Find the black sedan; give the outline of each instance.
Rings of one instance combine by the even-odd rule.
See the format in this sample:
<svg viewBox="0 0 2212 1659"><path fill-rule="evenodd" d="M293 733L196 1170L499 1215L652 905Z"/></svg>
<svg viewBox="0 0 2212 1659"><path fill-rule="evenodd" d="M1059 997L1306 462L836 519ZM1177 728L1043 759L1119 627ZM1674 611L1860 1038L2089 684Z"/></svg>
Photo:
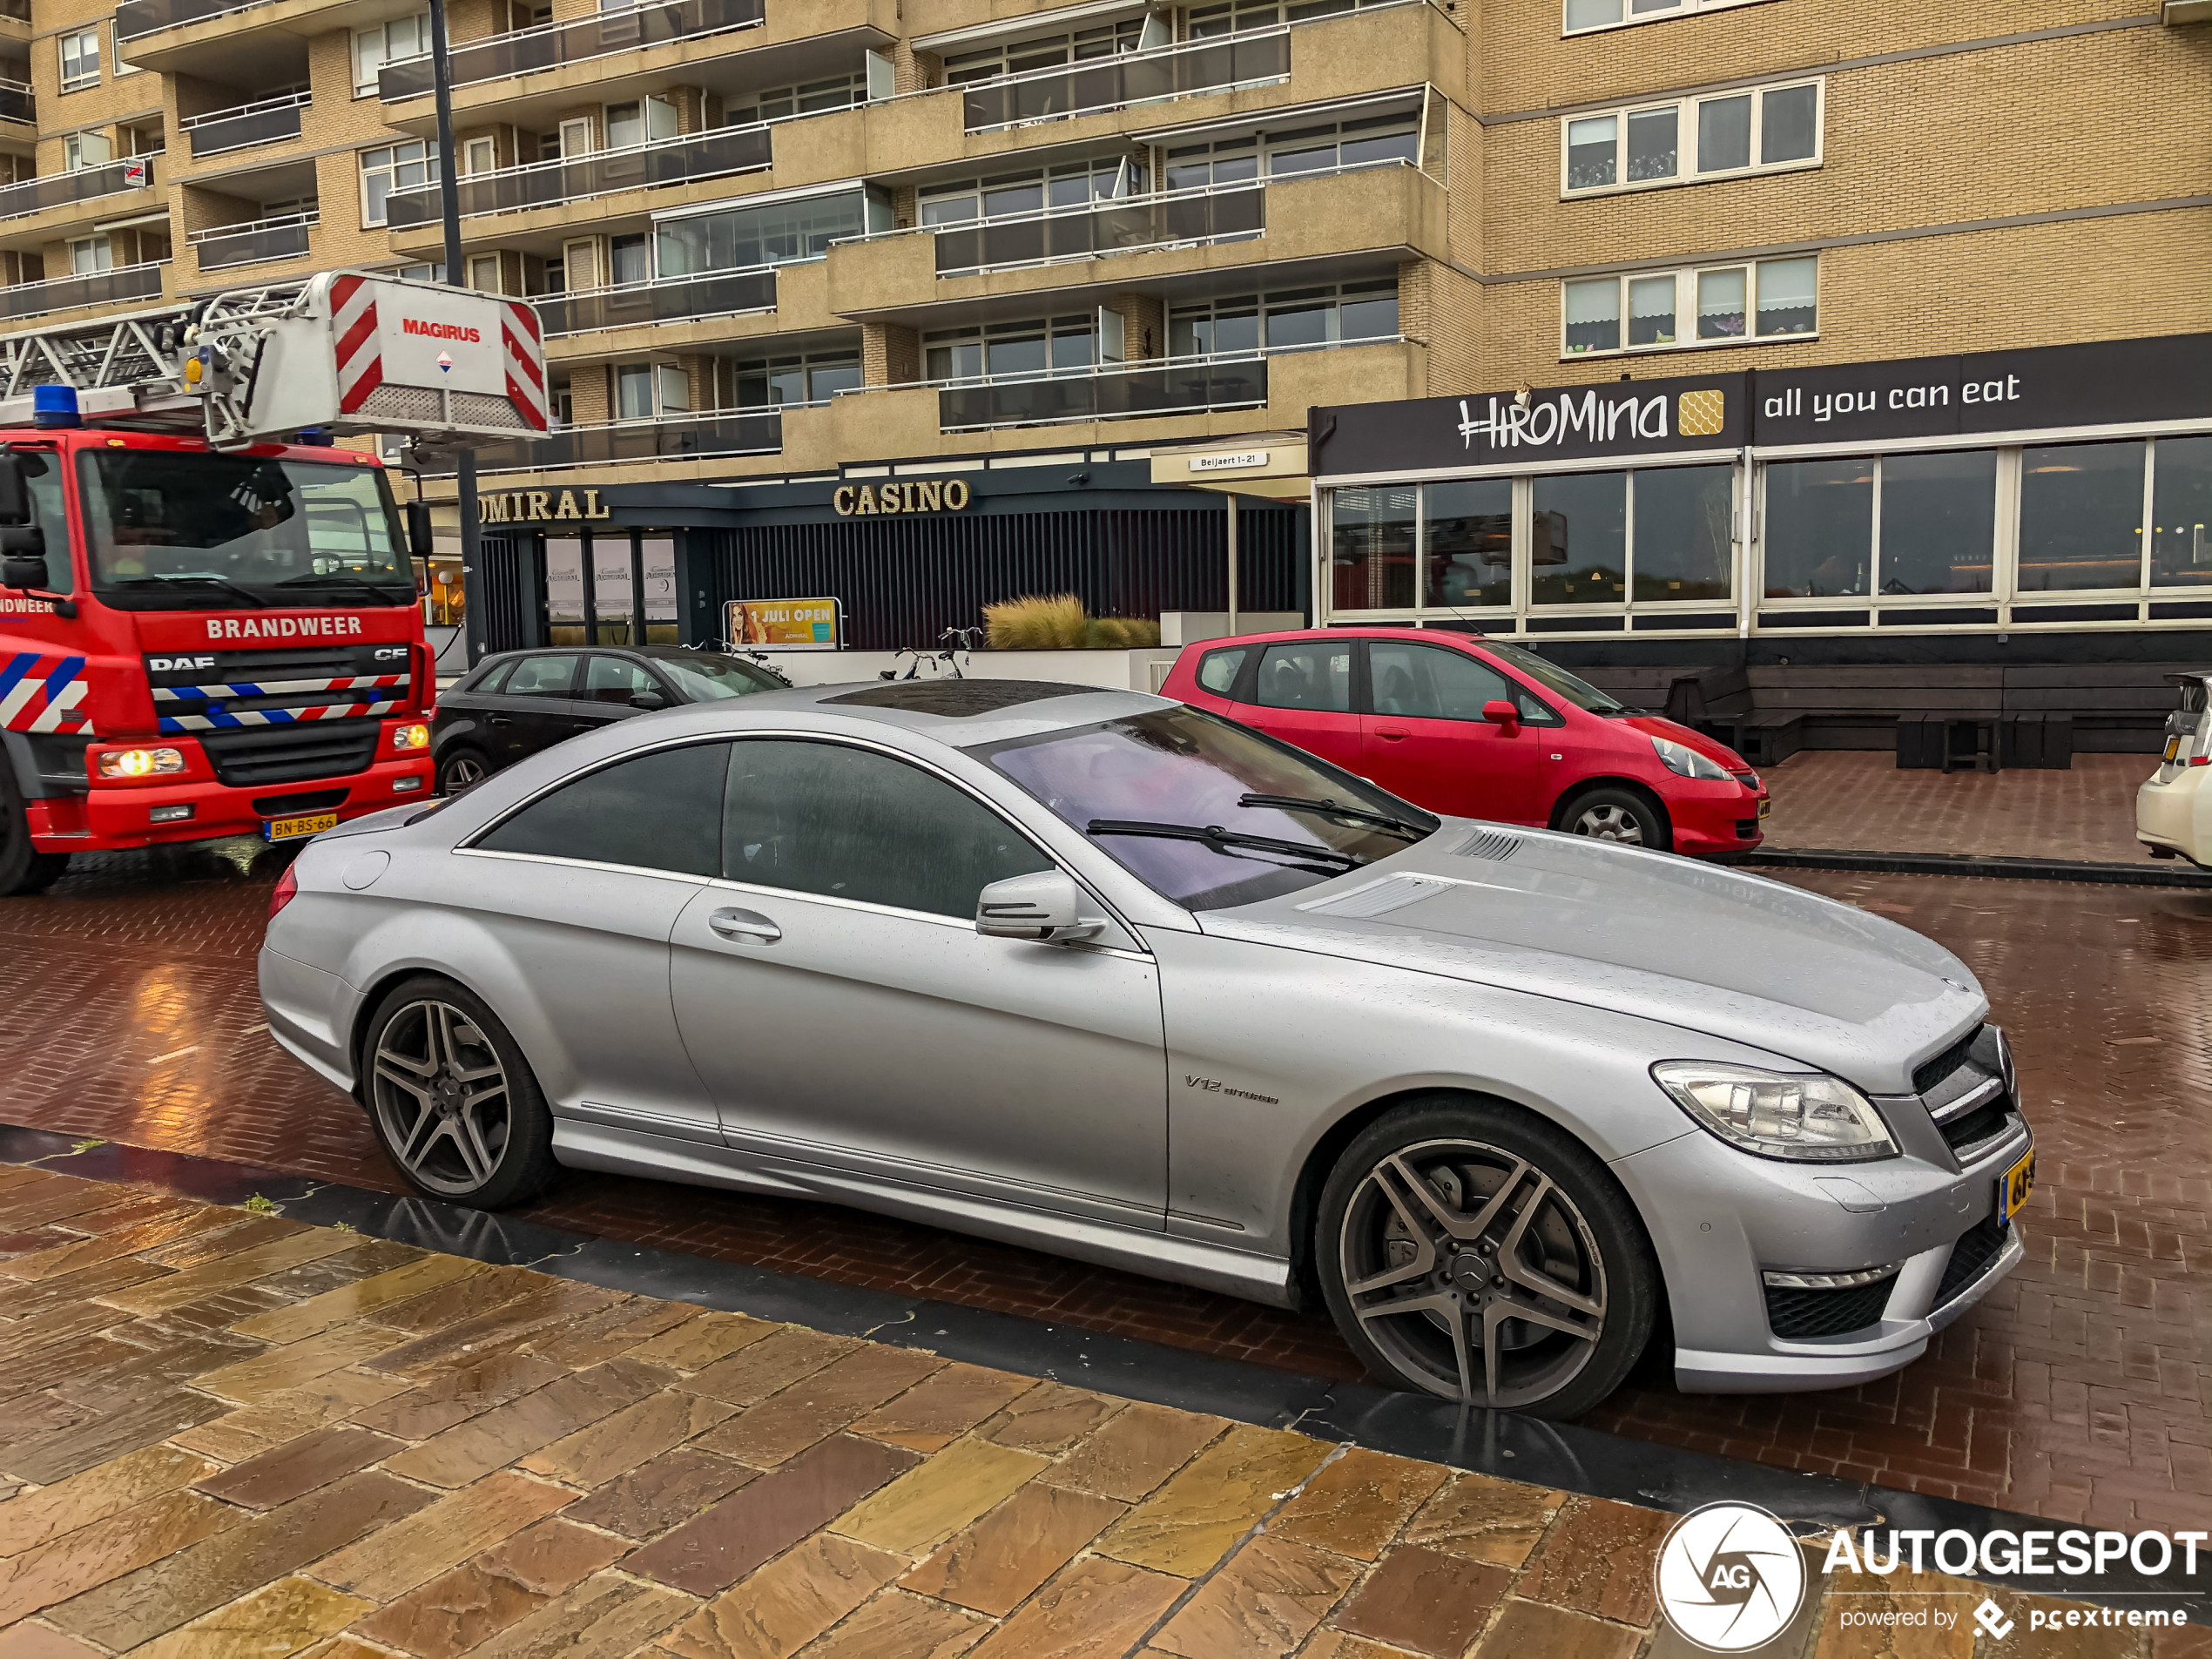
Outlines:
<svg viewBox="0 0 2212 1659"><path fill-rule="evenodd" d="M638 647L551 647L491 656L439 698L431 744L439 793L449 795L556 742L643 712L783 688L788 683L770 666L731 655L668 645Z"/></svg>

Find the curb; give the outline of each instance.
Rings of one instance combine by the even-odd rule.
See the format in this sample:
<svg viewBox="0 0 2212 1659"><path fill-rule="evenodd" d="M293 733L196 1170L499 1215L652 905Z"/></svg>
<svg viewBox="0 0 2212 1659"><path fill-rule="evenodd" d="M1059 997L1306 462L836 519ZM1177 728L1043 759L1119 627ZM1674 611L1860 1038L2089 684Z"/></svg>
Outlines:
<svg viewBox="0 0 2212 1659"><path fill-rule="evenodd" d="M1837 850L1759 848L1724 860L1737 867L1829 869L1866 873L1946 875L2202 890L2212 890L2212 871L2060 860L1939 853L1898 853Z"/></svg>

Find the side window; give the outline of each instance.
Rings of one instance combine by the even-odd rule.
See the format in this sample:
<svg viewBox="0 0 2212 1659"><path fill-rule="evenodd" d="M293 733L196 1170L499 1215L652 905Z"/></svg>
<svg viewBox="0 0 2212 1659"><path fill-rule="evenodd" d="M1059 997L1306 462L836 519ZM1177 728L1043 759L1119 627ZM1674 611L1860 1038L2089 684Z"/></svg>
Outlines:
<svg viewBox="0 0 2212 1659"><path fill-rule="evenodd" d="M516 665L515 661L509 660L494 664L478 678L475 684L462 688L469 692L482 694L499 694Z"/></svg>
<svg viewBox="0 0 2212 1659"><path fill-rule="evenodd" d="M628 659L596 654L587 659L587 671L583 688L579 696L584 700L627 707L635 694L661 690L651 674L640 665Z"/></svg>
<svg viewBox="0 0 2212 1659"><path fill-rule="evenodd" d="M1209 652L1203 658L1197 677L1199 685L1206 691L1222 697L1231 697L1238 673L1249 652L1249 647Z"/></svg>
<svg viewBox="0 0 2212 1659"><path fill-rule="evenodd" d="M980 889L995 880L1053 868L1051 862L1005 819L966 792L915 765L870 751L816 742L759 739L736 743L729 772L724 833L724 873L732 880L965 919L973 918Z"/></svg>
<svg viewBox="0 0 2212 1659"><path fill-rule="evenodd" d="M1315 641L1268 646L1263 654L1258 671L1256 702L1264 707L1342 712L1350 711L1352 644Z"/></svg>
<svg viewBox="0 0 2212 1659"><path fill-rule="evenodd" d="M506 695L556 698L569 698L576 675L577 659L573 654L526 658L516 664L503 689Z"/></svg>
<svg viewBox="0 0 2212 1659"><path fill-rule="evenodd" d="M1485 704L1493 699L1513 701L1514 689L1501 673L1474 657L1453 650L1419 645L1375 642L1369 646L1375 713L1410 718L1481 721Z"/></svg>
<svg viewBox="0 0 2212 1659"><path fill-rule="evenodd" d="M711 743L651 752L602 769L560 787L500 825L476 844L487 850L554 857L711 877L720 869L722 805L729 745Z"/></svg>

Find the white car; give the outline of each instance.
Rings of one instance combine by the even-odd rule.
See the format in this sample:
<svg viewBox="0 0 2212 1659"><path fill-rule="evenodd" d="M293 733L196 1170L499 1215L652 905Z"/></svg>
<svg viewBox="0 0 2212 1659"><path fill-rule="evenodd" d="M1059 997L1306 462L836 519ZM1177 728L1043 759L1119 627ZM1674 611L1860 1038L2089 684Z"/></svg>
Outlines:
<svg viewBox="0 0 2212 1659"><path fill-rule="evenodd" d="M2212 868L2212 670L2167 676L2180 689L2180 705L2168 719L2160 766L2138 791L2135 835L2155 858L2182 857L2202 867Z"/></svg>

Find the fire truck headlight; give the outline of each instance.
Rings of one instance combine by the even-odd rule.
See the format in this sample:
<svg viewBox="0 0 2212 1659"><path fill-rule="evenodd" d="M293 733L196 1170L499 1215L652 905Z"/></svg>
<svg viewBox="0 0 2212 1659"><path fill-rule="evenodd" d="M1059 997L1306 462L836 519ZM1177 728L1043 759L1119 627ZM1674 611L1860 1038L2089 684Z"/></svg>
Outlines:
<svg viewBox="0 0 2212 1659"><path fill-rule="evenodd" d="M110 779L136 779L151 775L178 773L186 769L183 752L172 747L136 748L99 753L97 762L98 776Z"/></svg>
<svg viewBox="0 0 2212 1659"><path fill-rule="evenodd" d="M405 751L428 748L430 741L430 728L426 724L413 724L395 727L393 736L394 745L396 750Z"/></svg>

